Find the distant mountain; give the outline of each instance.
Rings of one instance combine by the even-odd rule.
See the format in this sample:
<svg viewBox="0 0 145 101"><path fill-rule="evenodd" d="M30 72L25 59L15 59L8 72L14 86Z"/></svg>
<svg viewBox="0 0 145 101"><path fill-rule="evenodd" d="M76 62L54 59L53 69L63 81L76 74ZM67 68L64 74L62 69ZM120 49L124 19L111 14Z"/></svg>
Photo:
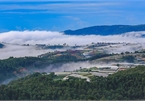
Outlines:
<svg viewBox="0 0 145 101"><path fill-rule="evenodd" d="M96 26L88 27L80 29L74 30L68 30L64 31L64 34L71 35L111 35L120 34L128 32L139 31L145 31L145 24L141 25L108 25Z"/></svg>
<svg viewBox="0 0 145 101"><path fill-rule="evenodd" d="M4 46L4 44L0 43L0 48L3 48Z"/></svg>

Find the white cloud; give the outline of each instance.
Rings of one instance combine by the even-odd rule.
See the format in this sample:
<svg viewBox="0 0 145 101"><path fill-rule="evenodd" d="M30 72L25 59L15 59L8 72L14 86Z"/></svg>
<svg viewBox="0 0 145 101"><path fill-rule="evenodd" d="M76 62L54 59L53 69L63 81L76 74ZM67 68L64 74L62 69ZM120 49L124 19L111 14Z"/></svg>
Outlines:
<svg viewBox="0 0 145 101"><path fill-rule="evenodd" d="M104 1L106 2L94 1L65 1L67 2L63 1L57 1L57 3L50 1L46 2L42 1L41 2L39 1L41 3L36 3L37 1L33 3L31 2L33 1L29 1L32 3L26 3L25 4L25 0L23 1L24 3L14 2L11 4L6 4L8 3L2 4L0 6L0 11L2 11L4 13L31 13L29 12L36 13L70 13L71 11L71 15L73 13L77 14L78 13L98 13L102 12L102 13L106 12L106 10L110 12L114 12L115 11L116 13L116 11L109 8L107 7L111 7L116 5L120 5L122 3L116 2L110 2L110 1L108 2ZM28 10L24 12L23 11L23 10ZM119 9L117 12L120 12ZM18 10L20 11L15 11ZM36 11L37 10L39 11Z"/></svg>
<svg viewBox="0 0 145 101"><path fill-rule="evenodd" d="M1 56L0 54L0 59L8 58L11 56L17 57L32 56L37 56L44 53L55 51L56 50L48 50L36 49L36 47L32 45L39 44L49 44L53 45L58 44L63 44L65 43L69 45L75 45L75 44L79 45L83 45L90 44L93 42L95 43L100 42L120 42L139 43L145 43L145 41L143 37L140 37L145 35L145 32L132 32L119 35L110 35L106 36L96 35L88 35L84 36L80 35L81 36L73 35L66 35L62 33L58 32L44 31L12 31L8 32L5 32L0 34L0 42L11 43L9 46L9 44L6 44L6 48L0 49ZM109 52L110 51L115 53L117 52L128 51L126 50L133 51L131 50L135 51L136 46L127 47L123 46L122 47L115 49L111 49L107 48ZM11 45L12 44L30 44L33 46L31 46ZM137 47L139 47L138 45Z"/></svg>
<svg viewBox="0 0 145 101"><path fill-rule="evenodd" d="M14 57L18 57L33 56L37 56L48 52L52 52L56 50L49 50L51 49L47 50L38 49L34 46L22 46L18 45L6 44L6 47L1 49L0 50L1 55L0 53L0 59L4 59L8 58L12 56Z"/></svg>
<svg viewBox="0 0 145 101"><path fill-rule="evenodd" d="M140 37L143 35L145 35L145 32L132 32L119 35L107 35L109 36L92 35L79 36L73 35L64 35L64 34L59 32L43 31L11 31L9 32L5 32L0 34L0 42L12 43L27 44L33 44L31 45L40 44L53 44L51 45L59 44L68 43L66 44L73 45L77 44L82 45L89 44L93 42L129 42L134 43L138 42L139 43L143 43L145 42L144 38Z"/></svg>

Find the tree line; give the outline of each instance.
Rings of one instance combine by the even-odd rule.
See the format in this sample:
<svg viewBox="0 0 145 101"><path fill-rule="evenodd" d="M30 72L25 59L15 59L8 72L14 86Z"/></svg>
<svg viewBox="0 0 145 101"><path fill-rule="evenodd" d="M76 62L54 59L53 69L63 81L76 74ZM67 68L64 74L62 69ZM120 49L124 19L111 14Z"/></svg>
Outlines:
<svg viewBox="0 0 145 101"><path fill-rule="evenodd" d="M92 82L88 82L84 79L77 78L73 77L71 77L67 80L63 81L64 80L54 80L57 76L52 73L48 75L44 73L43 74L39 73L35 73L31 75L25 77L11 82L7 85L1 85L0 88L0 99L3 100L141 100L145 99L145 66L138 66L138 67L118 72L107 77L103 77L93 76L90 78Z"/></svg>

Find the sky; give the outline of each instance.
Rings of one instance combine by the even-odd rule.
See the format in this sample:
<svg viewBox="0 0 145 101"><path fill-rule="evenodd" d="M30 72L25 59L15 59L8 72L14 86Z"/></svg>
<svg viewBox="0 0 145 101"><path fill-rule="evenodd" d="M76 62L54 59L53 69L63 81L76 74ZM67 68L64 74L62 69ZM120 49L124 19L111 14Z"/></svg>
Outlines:
<svg viewBox="0 0 145 101"><path fill-rule="evenodd" d="M0 32L6 31L17 30L41 30L58 31L62 31L70 29L74 30L77 29L90 26L103 25L132 25L145 24L145 11L144 13L145 7L145 1L143 0L90 0L0 0Z"/></svg>

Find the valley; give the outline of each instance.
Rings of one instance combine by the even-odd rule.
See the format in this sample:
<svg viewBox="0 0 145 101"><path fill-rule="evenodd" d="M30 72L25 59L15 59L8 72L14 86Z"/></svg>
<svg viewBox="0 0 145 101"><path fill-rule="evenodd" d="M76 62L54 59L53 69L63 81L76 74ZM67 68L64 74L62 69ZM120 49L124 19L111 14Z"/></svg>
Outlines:
<svg viewBox="0 0 145 101"><path fill-rule="evenodd" d="M128 68L132 68L136 66L143 65L145 64L144 48L145 44L133 43L110 43L100 42L96 43L92 42L91 44L83 45L75 45L73 46L65 44L61 45L54 45L38 44L34 45L28 44L14 44L2 43L6 46L1 49L0 50L2 54L0 56L2 60L0 60L1 66L1 73L0 82L4 84L9 82L12 80L14 80L10 78L20 78L36 72L40 72L41 73L46 72L48 73L53 72L66 74L69 73L69 75L78 75L86 68L105 66L108 67L112 66L116 66L116 70L111 71L113 70L101 71L91 71L91 69L86 70L84 74L91 76L91 75L100 76L105 76L105 77L116 72L122 69L118 69L120 68L124 69ZM81 68L83 69L79 73L74 71ZM10 58L7 59L3 59L4 55ZM9 65L6 65L7 62L9 62ZM8 81L8 82L5 82L5 80ZM22 54L19 53L24 53Z"/></svg>
<svg viewBox="0 0 145 101"><path fill-rule="evenodd" d="M117 0L0 0L0 100L21 101L26 100L40 100L69 101L73 100L76 101L83 100L90 101L95 100L93 101L126 100L137 100L145 101L145 17L145 0L123 0L125 1Z"/></svg>
<svg viewBox="0 0 145 101"><path fill-rule="evenodd" d="M100 36L98 35L69 35L57 32L51 32L43 31L41 38L35 37L34 33L38 34L42 31L26 31L28 36L25 36L24 32L16 32L20 39L9 39L9 37L1 36L3 37L0 43L0 92L6 92L0 94L0 99L4 99L9 100L13 99L28 100L46 100L50 99L57 100L67 100L65 99L74 100L78 99L92 100L96 99L100 100L105 99L109 100L116 99L124 100L129 99L144 99L144 89L143 91L144 83L145 54L144 31L140 32L129 32L117 35ZM140 90L140 94L143 95L138 97L136 90ZM5 38L10 40L6 42L3 42ZM60 90L64 92L64 96L59 92ZM132 80L137 80L137 82L132 83ZM134 92L134 96L131 95L130 92ZM139 88L135 90L135 86L138 86ZM11 36L16 33L11 32ZM23 34L23 37L19 36L19 34ZM84 96L83 94L87 94L89 96ZM114 95L115 92L119 95ZM13 94L9 95L12 91ZM10 34L6 32L5 34Z"/></svg>

